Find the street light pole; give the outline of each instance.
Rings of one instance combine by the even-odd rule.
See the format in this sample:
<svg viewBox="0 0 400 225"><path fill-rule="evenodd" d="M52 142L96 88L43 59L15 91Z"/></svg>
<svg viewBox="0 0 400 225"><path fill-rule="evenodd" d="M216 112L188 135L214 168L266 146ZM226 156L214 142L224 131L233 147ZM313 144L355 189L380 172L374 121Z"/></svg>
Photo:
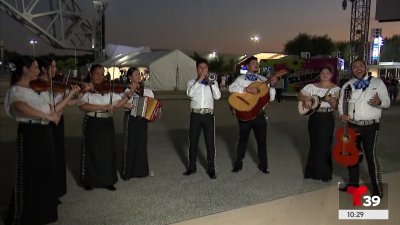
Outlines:
<svg viewBox="0 0 400 225"><path fill-rule="evenodd" d="M35 57L35 45L39 42L37 40L33 39L31 40L30 41L31 46L32 44L32 49L33 57Z"/></svg>

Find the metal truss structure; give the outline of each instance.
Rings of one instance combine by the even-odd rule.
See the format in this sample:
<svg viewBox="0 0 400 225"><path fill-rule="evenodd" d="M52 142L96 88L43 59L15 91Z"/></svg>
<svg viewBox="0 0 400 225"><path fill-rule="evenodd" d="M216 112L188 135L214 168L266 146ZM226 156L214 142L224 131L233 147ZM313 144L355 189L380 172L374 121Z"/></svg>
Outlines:
<svg viewBox="0 0 400 225"><path fill-rule="evenodd" d="M0 0L0 9L15 19L26 27L39 37L47 42L52 46L56 48L69 49L76 50L102 52L102 38L96 37L97 32L93 25L84 17L83 13L79 7L76 0Z"/></svg>
<svg viewBox="0 0 400 225"><path fill-rule="evenodd" d="M370 10L371 0L351 0L352 4L351 15L350 40L351 49L350 56L350 60L351 62L357 59L362 59L366 62L368 61L369 43L368 45L369 35L368 37L369 30L370 14Z"/></svg>

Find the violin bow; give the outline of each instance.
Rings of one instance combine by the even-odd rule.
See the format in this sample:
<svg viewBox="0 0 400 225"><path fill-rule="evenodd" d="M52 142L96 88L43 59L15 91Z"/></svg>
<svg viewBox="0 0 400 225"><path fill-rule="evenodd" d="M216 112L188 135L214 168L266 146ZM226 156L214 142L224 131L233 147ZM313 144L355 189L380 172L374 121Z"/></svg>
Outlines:
<svg viewBox="0 0 400 225"><path fill-rule="evenodd" d="M114 87L112 80L114 79L115 63L115 61L113 65L112 77L110 77L110 103L112 106L112 99L113 95Z"/></svg>
<svg viewBox="0 0 400 225"><path fill-rule="evenodd" d="M67 76L65 80L65 85L67 85L70 77L71 70L69 70ZM64 98L66 93L66 89L65 89L63 94L63 98Z"/></svg>
<svg viewBox="0 0 400 225"><path fill-rule="evenodd" d="M52 115L55 115L55 98L54 96L53 81L51 67L50 68L47 72L50 80L50 91L49 93L50 101L52 101L52 105L51 110Z"/></svg>

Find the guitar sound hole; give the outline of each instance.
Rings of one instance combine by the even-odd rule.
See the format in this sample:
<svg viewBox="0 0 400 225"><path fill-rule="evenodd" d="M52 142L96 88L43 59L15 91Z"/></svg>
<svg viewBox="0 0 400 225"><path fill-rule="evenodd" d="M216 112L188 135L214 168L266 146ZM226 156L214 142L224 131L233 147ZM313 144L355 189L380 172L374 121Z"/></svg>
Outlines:
<svg viewBox="0 0 400 225"><path fill-rule="evenodd" d="M342 138L343 142L349 142L349 137L347 136L343 136Z"/></svg>

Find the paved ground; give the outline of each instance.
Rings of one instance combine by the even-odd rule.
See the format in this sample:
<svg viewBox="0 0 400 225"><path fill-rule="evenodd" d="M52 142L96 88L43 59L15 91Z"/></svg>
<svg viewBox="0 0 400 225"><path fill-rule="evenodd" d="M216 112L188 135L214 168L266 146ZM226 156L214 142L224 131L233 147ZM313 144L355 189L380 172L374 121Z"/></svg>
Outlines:
<svg viewBox="0 0 400 225"><path fill-rule="evenodd" d="M200 146L198 172L193 176L187 177L181 176L185 169L187 154L187 142L189 111L189 101L183 97L164 93L163 99L164 111L162 119L149 126L149 160L154 176L142 179L120 180L116 186L118 190L115 193L100 189L87 192L80 187L78 182L82 115L77 108L69 108L65 110L68 177L68 192L59 208L59 224L167 224L253 205L333 186L346 177L346 170L335 165L334 178L331 183L303 180L303 170L307 154L308 143L307 130L307 118L297 115L297 102L292 99L280 104L272 102L268 107L268 149L271 174L266 176L256 169L257 158L255 140L251 137L243 170L238 174L231 174L232 161L234 157L237 138L237 126L235 118L230 114L226 99L222 99L216 103L217 180L211 181L205 173L206 163L204 144L201 139ZM0 135L1 139L0 164L0 210L4 211L7 207L11 192L13 178L14 152L16 129L16 123L4 116L4 111L0 109ZM383 114L379 144L383 174L400 171L400 146L396 142L400 128L400 105L396 104ZM114 117L117 140L122 140L122 112L116 112ZM366 168L364 164L361 177L366 177ZM118 154L122 148L121 142L117 142Z"/></svg>

